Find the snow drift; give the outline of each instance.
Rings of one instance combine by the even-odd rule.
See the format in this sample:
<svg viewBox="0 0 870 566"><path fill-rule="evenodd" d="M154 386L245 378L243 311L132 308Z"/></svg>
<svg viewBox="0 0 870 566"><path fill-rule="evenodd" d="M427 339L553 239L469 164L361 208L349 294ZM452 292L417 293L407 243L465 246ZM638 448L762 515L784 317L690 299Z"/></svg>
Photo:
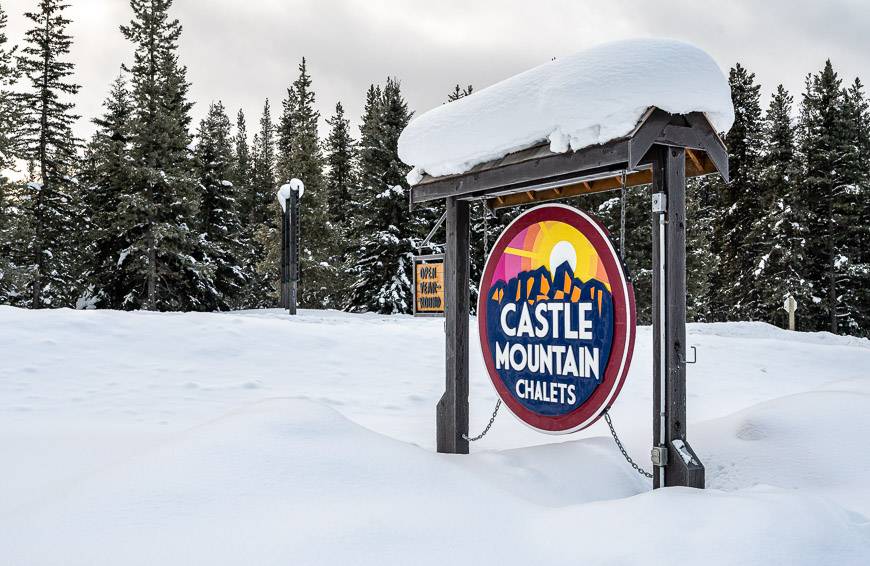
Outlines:
<svg viewBox="0 0 870 566"><path fill-rule="evenodd" d="M0 309L0 562L17 566L244 564L641 564L649 562L650 549L663 549L673 564L866 566L870 557L870 450L870 341L828 334L790 332L760 323L690 324L688 341L698 347L698 362L688 369L689 437L707 469L707 490L665 489L656 491L624 461L603 422L559 440L532 431L502 411L490 433L462 457L434 453L434 408L443 390L443 320L303 310L293 318L278 310L223 313L169 313L51 310ZM649 468L652 343L650 327L639 327L634 363L611 415L631 455ZM488 421L495 399L477 348L472 348L470 372L471 430L477 433ZM470 324L470 341L476 343L476 324Z"/></svg>
<svg viewBox="0 0 870 566"><path fill-rule="evenodd" d="M639 39L608 43L543 64L458 100L435 108L415 118L404 130L399 140L399 157L414 168L407 178L412 185L418 182L424 172L434 176L463 173L476 165L546 141L553 152L564 152L606 142L629 134L647 109L654 106L671 113L703 112L717 131L730 130L734 117L728 82L715 61L704 51L688 43L662 39Z"/></svg>

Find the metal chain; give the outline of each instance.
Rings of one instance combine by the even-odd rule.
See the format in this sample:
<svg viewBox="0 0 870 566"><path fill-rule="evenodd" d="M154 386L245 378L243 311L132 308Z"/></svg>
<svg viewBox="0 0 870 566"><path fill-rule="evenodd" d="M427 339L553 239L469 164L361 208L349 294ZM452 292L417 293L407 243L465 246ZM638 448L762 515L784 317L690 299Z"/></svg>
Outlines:
<svg viewBox="0 0 870 566"><path fill-rule="evenodd" d="M466 441L473 442L481 439L488 433L492 426L502 403L501 399L499 398L496 403L490 419L484 430L478 435L474 437L470 437L464 433L462 436ZM488 238L488 224L487 219L488 215L488 211L485 203L481 203L483 212L484 242L484 259L489 251Z"/></svg>
<svg viewBox="0 0 870 566"><path fill-rule="evenodd" d="M466 441L473 442L479 440L485 436L489 431L493 425L494 421L502 403L501 399L498 399L490 419L487 425L483 431L478 435L474 437L470 437L464 434L462 436Z"/></svg>
<svg viewBox="0 0 870 566"><path fill-rule="evenodd" d="M625 244L626 222L626 195L627 191L626 182L626 173L624 169L622 172L622 185L620 203L620 237L619 239L620 255L623 261L625 261Z"/></svg>
<svg viewBox="0 0 870 566"><path fill-rule="evenodd" d="M616 433L612 420L609 414L609 409L604 412L604 418L608 425L613 438L616 444L626 461L640 474L650 479L653 479L653 474L645 471L636 463L633 460L628 454Z"/></svg>

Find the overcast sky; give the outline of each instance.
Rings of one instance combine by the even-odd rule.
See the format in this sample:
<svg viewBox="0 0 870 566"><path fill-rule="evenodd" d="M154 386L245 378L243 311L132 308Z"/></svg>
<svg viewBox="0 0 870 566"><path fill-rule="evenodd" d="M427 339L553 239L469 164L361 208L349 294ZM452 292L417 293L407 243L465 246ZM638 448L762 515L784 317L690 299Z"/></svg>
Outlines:
<svg viewBox="0 0 870 566"><path fill-rule="evenodd" d="M662 36L687 40L709 51L725 71L737 61L754 71L768 94L781 81L798 99L807 73L819 70L828 56L848 82L857 76L870 81L870 3L866 0L679 1L587 0L546 1L506 0L176 0L172 13L185 28L180 42L181 60L187 66L197 122L212 100L222 100L233 115L239 107L246 111L251 136L266 96L276 114L301 57L307 58L322 119L332 114L336 101L341 101L356 124L368 85L392 75L400 79L410 107L419 113L441 103L455 84L473 84L476 90L543 62L609 40L643 36ZM78 134L87 137L94 130L89 120L101 113L101 103L122 62L131 60L131 49L117 28L132 16L127 0L69 0L70 31L75 40L70 59L76 64L75 80L83 86L76 100L79 115ZM19 43L28 24L22 14L36 5L36 0L0 0L8 14L10 41ZM643 88L643 84L624 84L625 89Z"/></svg>

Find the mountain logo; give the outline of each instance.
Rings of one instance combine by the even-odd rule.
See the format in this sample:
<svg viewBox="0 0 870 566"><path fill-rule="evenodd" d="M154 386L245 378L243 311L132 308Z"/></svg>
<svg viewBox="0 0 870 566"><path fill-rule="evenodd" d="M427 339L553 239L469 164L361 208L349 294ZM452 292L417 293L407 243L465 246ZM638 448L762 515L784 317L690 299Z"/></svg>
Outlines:
<svg viewBox="0 0 870 566"><path fill-rule="evenodd" d="M619 258L603 227L583 212L563 205L545 205L529 210L512 222L500 236L487 260L481 283L478 306L478 320L481 348L488 373L499 395L510 410L525 423L543 432L560 433L576 431L591 425L616 398L630 364L635 332L634 295Z"/></svg>

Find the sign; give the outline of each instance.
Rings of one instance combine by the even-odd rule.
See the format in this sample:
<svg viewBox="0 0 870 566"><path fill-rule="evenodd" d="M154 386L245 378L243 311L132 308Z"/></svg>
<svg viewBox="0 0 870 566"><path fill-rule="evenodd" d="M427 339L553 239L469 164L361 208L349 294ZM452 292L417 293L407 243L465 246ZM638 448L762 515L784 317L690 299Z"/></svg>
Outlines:
<svg viewBox="0 0 870 566"><path fill-rule="evenodd" d="M414 286L415 293L414 300L414 316L440 316L444 314L445 299L444 292L444 254L433 254L415 257Z"/></svg>
<svg viewBox="0 0 870 566"><path fill-rule="evenodd" d="M565 205L551 204L530 209L513 221L499 237L487 260L481 282L478 304L478 320L481 349L488 373L502 401L520 420L533 428L546 433L569 433L588 427L612 404L621 389L630 364L634 344L636 323L633 287L627 279L620 259L604 228L583 212Z"/></svg>
<svg viewBox="0 0 870 566"><path fill-rule="evenodd" d="M788 318L789 330L795 330L795 314L797 307L797 302L792 295L788 295L784 302L783 308L788 312Z"/></svg>

